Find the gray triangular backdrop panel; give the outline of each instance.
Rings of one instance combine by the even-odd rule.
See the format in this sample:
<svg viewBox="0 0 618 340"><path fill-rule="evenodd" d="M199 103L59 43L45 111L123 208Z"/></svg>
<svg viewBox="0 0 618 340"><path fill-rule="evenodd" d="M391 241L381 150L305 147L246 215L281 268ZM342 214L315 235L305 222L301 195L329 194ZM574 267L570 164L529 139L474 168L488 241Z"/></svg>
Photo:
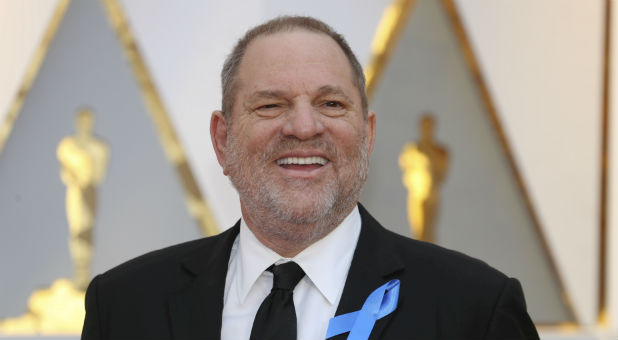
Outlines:
<svg viewBox="0 0 618 340"><path fill-rule="evenodd" d="M83 105L91 107L96 115L95 133L107 142L111 153L107 176L99 188L97 220L95 224L95 252L93 260L93 274L99 273L133 257L151 250L199 237L200 233L196 222L192 220L185 205L181 184L173 168L167 160L127 60L99 1L72 1L50 47L37 77L0 157L0 266L2 273L0 288L0 319L25 313L28 296L37 289L47 287L58 277L72 278L72 266L68 249L68 226L65 215L65 188L60 179L56 148L62 137L75 133L74 120L76 111Z"/></svg>
<svg viewBox="0 0 618 340"><path fill-rule="evenodd" d="M441 190L442 202L437 222L437 243L481 259L510 276L516 277L522 282L531 316L538 323L551 323L571 321L557 279L553 274L550 264L516 181L465 61L441 1L419 0L416 5L388 64L372 103L372 109L377 112L377 139L371 162L369 178L360 199L378 219L393 230L410 237L406 211L407 192L402 183L398 162L398 157L405 142L419 140L418 126L420 115L429 109L437 120L436 139L449 149L450 164L447 176Z"/></svg>

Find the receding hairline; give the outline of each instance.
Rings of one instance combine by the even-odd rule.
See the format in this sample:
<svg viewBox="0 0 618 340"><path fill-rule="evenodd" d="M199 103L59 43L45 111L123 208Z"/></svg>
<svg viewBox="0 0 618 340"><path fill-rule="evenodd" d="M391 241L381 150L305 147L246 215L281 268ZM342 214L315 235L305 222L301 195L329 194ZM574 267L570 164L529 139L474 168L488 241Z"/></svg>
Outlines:
<svg viewBox="0 0 618 340"><path fill-rule="evenodd" d="M223 96L222 97L222 107L223 113L226 118L231 118L231 110L234 104L237 90L239 69L243 62L248 48L252 45L253 42L261 37L267 37L275 35L279 33L283 34L298 31L303 31L323 35L331 39L342 53L349 67L351 82L356 87L359 92L363 114L366 119L368 115L368 102L365 87L365 79L362 67L345 38L339 33L334 30L327 24L315 18L302 16L280 16L255 27L246 32L244 36L240 38L226 59L221 74Z"/></svg>
<svg viewBox="0 0 618 340"><path fill-rule="evenodd" d="M340 47L330 36L322 32L309 30L302 27L297 27L286 31L270 32L269 33L257 36L247 44L243 57L238 66L234 81L232 90L235 95L238 88L238 86L242 83L241 72L246 65L247 60L252 59L247 57L253 46L261 40L267 39L277 35L281 35L290 34L303 31L307 33L314 34L317 36L321 36L332 42L334 47L342 61L348 66L348 74L349 80L353 87L356 88L354 78L354 70L347 58L344 51ZM354 102L342 89L340 85L332 85L326 84L319 87L318 92L336 92L345 95L349 101ZM262 92L267 93L274 92L271 90L263 90L261 91L256 91L256 93ZM362 95L363 94L359 93L359 100Z"/></svg>

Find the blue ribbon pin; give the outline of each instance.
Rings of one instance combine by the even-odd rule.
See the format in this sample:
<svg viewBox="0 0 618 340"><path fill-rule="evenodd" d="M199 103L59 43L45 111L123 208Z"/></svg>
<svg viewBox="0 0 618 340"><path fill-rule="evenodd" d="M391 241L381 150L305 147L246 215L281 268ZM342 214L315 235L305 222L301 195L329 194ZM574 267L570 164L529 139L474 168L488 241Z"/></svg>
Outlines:
<svg viewBox="0 0 618 340"><path fill-rule="evenodd" d="M348 340L368 339L376 321L396 310L399 293L400 283L399 279L394 279L381 286L372 292L365 301L361 309L357 311L337 316L330 319L326 339L349 331Z"/></svg>

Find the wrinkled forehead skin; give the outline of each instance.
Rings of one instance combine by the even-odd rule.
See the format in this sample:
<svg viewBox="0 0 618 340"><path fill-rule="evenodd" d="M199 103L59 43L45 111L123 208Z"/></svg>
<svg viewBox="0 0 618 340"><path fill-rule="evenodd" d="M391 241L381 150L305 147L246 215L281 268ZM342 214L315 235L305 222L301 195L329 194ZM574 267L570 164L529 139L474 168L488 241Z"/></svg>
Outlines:
<svg viewBox="0 0 618 340"><path fill-rule="evenodd" d="M232 113L242 110L243 100L242 96L265 89L276 90L295 88L310 91L312 86L337 86L344 90L353 101L356 106L361 107L361 95L358 88L354 85L352 67L344 53L334 40L326 34L299 29L258 36L248 45L239 67L234 86L234 100Z"/></svg>

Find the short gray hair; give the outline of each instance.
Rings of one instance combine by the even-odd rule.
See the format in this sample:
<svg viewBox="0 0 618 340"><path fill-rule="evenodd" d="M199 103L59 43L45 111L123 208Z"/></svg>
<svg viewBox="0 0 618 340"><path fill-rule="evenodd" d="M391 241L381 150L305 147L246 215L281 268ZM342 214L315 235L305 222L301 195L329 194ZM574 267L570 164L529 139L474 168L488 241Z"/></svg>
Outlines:
<svg viewBox="0 0 618 340"><path fill-rule="evenodd" d="M229 121L231 118L231 111L233 106L236 89L236 84L238 69L246 50L247 46L257 37L270 35L281 32L290 32L298 29L325 34L334 40L342 50L347 58L350 64L354 78L353 82L359 91L361 98L361 105L365 119L368 114L368 101L365 88L365 79L362 67L351 49L342 35L334 31L330 26L323 22L312 17L300 16L280 16L253 28L246 33L237 43L226 59L221 73L222 93L222 109L224 117Z"/></svg>

